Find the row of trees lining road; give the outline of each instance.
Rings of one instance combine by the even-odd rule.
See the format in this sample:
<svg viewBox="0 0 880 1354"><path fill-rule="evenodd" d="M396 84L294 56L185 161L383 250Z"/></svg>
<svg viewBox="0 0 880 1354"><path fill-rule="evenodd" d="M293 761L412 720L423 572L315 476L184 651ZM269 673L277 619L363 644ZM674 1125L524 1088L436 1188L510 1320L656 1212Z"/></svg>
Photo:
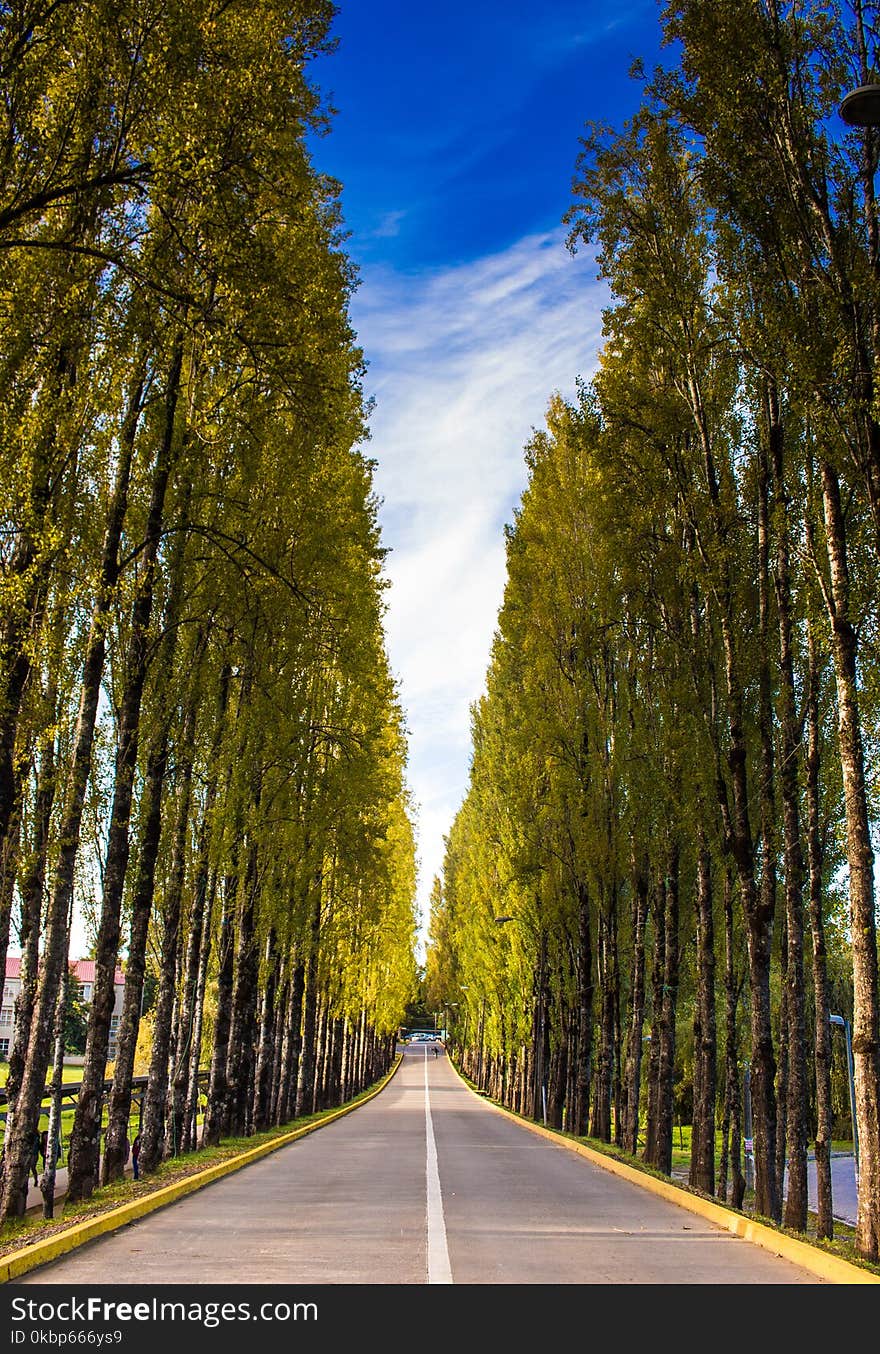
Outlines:
<svg viewBox="0 0 880 1354"><path fill-rule="evenodd" d="M341 246L338 187L313 167L305 137L327 128L319 93L304 75L309 59L327 48L333 6L325 0L264 0L242 7L201 0L41 4L4 6L0 36L4 152L0 164L0 457L0 971L16 934L22 951L22 982L10 1059L0 1212L7 1218L23 1211L31 1142L50 1067L60 1086L67 965L74 909L84 905L94 936L96 968L82 1080L69 1150L69 1200L122 1175L146 970L157 981L140 1157L142 1171L195 1144L199 1063L211 1066L203 1141L250 1133L349 1097L389 1066L399 1019L416 986L414 842L405 778L405 729L383 644L383 558L365 429L361 362L346 312L355 277ZM127 983L108 1104L103 1103L115 968L122 955Z"/></svg>
<svg viewBox="0 0 880 1354"><path fill-rule="evenodd" d="M845 92L878 76L878 32L861 6L691 0L667 5L663 21L677 58L646 83L641 111L622 131L589 126L576 172L569 245L594 244L611 293L598 372L571 403L556 397L527 450L529 480L507 540L507 582L484 695L474 710L470 787L449 835L442 882L435 883L428 975L433 1001L459 1002L454 1021L464 1066L485 1089L528 1114L565 1127L616 1143L669 1173L674 1109L686 1097L692 1125L691 1184L742 1204L743 1069L750 1065L756 1212L801 1231L807 1228L807 1152L813 1142L818 1174L818 1236L831 1237L832 1012L851 1014L861 1172L856 1243L865 1258L880 1259L880 1056L872 828L878 820L880 477L880 259L874 190L880 131L847 129L836 112Z"/></svg>

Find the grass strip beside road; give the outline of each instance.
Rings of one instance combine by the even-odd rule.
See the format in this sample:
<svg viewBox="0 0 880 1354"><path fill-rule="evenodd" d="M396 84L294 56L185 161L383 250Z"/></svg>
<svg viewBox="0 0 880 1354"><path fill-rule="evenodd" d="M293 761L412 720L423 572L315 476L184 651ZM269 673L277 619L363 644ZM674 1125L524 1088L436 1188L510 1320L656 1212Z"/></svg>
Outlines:
<svg viewBox="0 0 880 1354"><path fill-rule="evenodd" d="M316 1113L299 1122L295 1129L277 1129L246 1139L239 1139L166 1161L153 1175L136 1182L119 1182L96 1191L89 1201L75 1206L58 1220L27 1218L0 1228L0 1284L14 1279L106 1233L112 1231L240 1169L353 1111L380 1093L396 1073L402 1058L398 1053L387 1075L340 1107Z"/></svg>
<svg viewBox="0 0 880 1354"><path fill-rule="evenodd" d="M733 1234L760 1246L835 1284L880 1284L880 1268L855 1255L845 1256L840 1253L840 1244L815 1241L778 1226L770 1220L753 1217L738 1211L683 1184L674 1183L669 1177L612 1146L592 1140L587 1141L567 1132L547 1127L508 1109L478 1089L450 1059L451 1066L466 1087L480 1100L494 1110L531 1131L575 1152L601 1167L712 1222Z"/></svg>

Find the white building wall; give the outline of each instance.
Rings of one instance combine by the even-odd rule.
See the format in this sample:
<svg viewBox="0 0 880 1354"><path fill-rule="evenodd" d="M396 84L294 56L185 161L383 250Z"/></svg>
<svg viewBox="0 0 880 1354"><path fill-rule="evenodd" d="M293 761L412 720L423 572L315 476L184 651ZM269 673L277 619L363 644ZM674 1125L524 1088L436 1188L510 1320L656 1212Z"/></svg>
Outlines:
<svg viewBox="0 0 880 1354"><path fill-rule="evenodd" d="M0 1009L0 1060L7 1061L14 1039L14 1005L21 986L19 977L7 976L4 983L2 1005ZM111 1020L108 1055L111 1060L115 1057L116 1047L116 1038L124 1001L124 983L116 982L114 993L114 1005ZM80 983L81 1000L88 1006L92 999L93 986L91 982Z"/></svg>

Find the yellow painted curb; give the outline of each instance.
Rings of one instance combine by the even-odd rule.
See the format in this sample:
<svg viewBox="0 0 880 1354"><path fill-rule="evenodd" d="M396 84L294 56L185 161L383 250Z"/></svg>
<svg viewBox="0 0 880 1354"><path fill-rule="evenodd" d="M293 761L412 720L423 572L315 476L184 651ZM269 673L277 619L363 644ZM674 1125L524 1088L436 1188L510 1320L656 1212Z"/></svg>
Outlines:
<svg viewBox="0 0 880 1354"><path fill-rule="evenodd" d="M716 1202L704 1198L597 1151L571 1137L520 1116L473 1090L450 1059L453 1069L474 1097L517 1124L586 1158L595 1164L641 1187L702 1217L735 1235L767 1249L830 1282L838 1284L880 1284L880 1277L839 1257L828 1254L811 1245L744 1216Z"/></svg>
<svg viewBox="0 0 880 1354"><path fill-rule="evenodd" d="M120 1206L92 1219L72 1225L69 1229L0 1258L0 1283L8 1282L104 1234L115 1230L267 1155L317 1130L359 1108L380 1093L396 1073L402 1060L402 1054L397 1054L390 1070L372 1090L354 1102L344 1105L318 1121L301 1127L143 1197Z"/></svg>

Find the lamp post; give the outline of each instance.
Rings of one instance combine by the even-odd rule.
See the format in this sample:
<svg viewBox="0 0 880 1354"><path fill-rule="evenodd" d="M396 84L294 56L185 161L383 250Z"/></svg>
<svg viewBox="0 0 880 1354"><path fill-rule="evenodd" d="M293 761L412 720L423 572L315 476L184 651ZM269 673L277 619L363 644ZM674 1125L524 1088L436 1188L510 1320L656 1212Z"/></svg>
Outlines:
<svg viewBox="0 0 880 1354"><path fill-rule="evenodd" d="M855 1183L857 1194L859 1187L859 1146L854 1083L854 1066L852 1050L851 1029L849 1022L842 1015L830 1014L829 1019L831 1024L842 1027L844 1031L847 1063L849 1095L853 1135Z"/></svg>
<svg viewBox="0 0 880 1354"><path fill-rule="evenodd" d="M850 126L863 128L880 126L880 83L867 83L849 92L842 100L839 111L841 118Z"/></svg>

